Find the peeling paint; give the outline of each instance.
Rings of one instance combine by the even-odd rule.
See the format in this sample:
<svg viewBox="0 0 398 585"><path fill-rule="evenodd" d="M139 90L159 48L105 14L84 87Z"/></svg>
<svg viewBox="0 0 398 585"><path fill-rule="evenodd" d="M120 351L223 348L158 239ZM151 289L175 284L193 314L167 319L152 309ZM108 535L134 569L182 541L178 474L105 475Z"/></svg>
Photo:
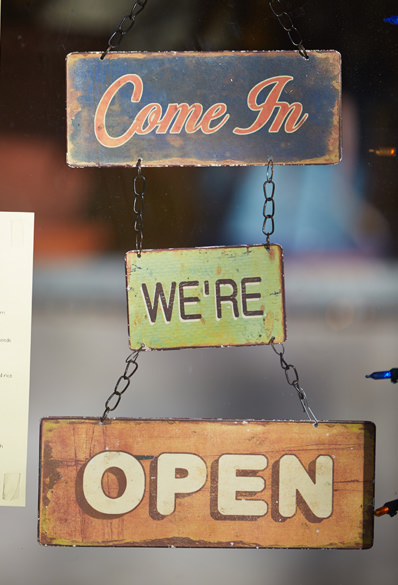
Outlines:
<svg viewBox="0 0 398 585"><path fill-rule="evenodd" d="M91 546L119 546L249 548L370 548L373 538L374 424L366 422L320 422L317 429L309 422L245 420L146 420L112 419L102 426L99 419L43 419L41 427L41 462L39 538L42 545ZM80 492L82 469L93 456L105 450L147 454L137 456L148 480L142 503L121 517L95 515L86 508ZM284 454L294 454L304 467L310 483L314 483L313 464L316 457L334 453L333 514L322 519L315 518L300 504L292 518L282 518L278 513L282 493L279 480L279 461ZM239 517L220 517L214 514L214 490L221 489L217 468L217 463L222 453L251 454L258 454L267 458L268 466L254 474L264 478L264 490L256 492L244 491L235 499L246 502L260 499L269 502L266 515L245 521ZM197 454L205 463L208 471L206 481L198 491L186 494L181 498L177 493L175 511L161 519L147 512L155 505L149 493L155 487L157 475L156 459L164 452ZM237 477L255 477L242 466Z"/></svg>
<svg viewBox="0 0 398 585"><path fill-rule="evenodd" d="M143 344L150 349L166 349L188 347L213 347L268 344L273 336L278 344L286 339L286 326L283 275L283 256L281 246L273 245L267 250L264 245L254 246L241 246L159 250L143 250L140 257L133 251L126 254L126 264L130 347L137 350Z"/></svg>
<svg viewBox="0 0 398 585"><path fill-rule="evenodd" d="M309 51L311 69L295 51L257 52L226 52L219 53L192 52L178 53L115 53L102 62L99 53L74 53L67 57L68 164L74 167L97 166L135 166L139 157L145 166L222 166L265 165L271 155L275 164L336 164L341 158L340 122L341 112L341 55L334 51ZM132 104L131 91L119 92L109 105L112 112L108 136L115 140L127 132L139 111L150 104L158 104L163 116L169 103L199 104L203 105L203 115L211 105L224 104L230 118L216 131L218 119L212 119L208 129L187 130L183 128L171 134L144 127L120 146L106 146L98 140L94 131L94 121L98 104L110 85L116 80L132 72L143 80L143 94L139 102ZM259 113L248 107L248 96L251 90L262 81L287 75L292 78L280 96L281 103L289 105L300 104L308 118L297 130L287 130L283 124L277 131L269 132L273 116L258 130L242 135L233 132L238 128L249 129ZM231 71L235 72L231 81L225 84L225 79L231 79ZM268 96L261 90L261 98L265 100Z"/></svg>

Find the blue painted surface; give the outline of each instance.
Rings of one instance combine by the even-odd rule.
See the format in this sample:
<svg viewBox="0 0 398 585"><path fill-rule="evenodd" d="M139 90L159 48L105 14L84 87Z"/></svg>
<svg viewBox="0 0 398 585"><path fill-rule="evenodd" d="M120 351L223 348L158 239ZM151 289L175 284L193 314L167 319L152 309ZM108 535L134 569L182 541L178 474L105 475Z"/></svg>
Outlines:
<svg viewBox="0 0 398 585"><path fill-rule="evenodd" d="M68 161L71 166L114 166L135 165L139 157L145 166L184 165L233 165L264 164L271 156L276 164L335 163L340 160L340 110L341 92L340 73L341 69L339 53L332 51L311 52L309 61L302 58L296 51L256 53L147 53L144 58L141 53L116 53L100 61L99 52L68 56L67 74L68 82ZM128 128L141 108L150 103L159 103L164 113L169 103L202 103L204 110L216 103L225 103L230 118L217 133L206 135L200 130L190 135L183 129L179 135L149 133L145 135L135 135L125 144L116 148L105 147L97 141L94 131L94 115L99 102L106 89L117 79L127 73L139 74L143 81L143 95L139 103L131 103L132 83L127 84L117 92L110 105L106 118L107 129L111 136L119 136ZM280 100L290 104L300 102L308 119L296 132L288 133L282 128L277 134L268 131L280 108L276 107L268 123L260 130L248 135L234 134L233 129L250 127L259 113L249 109L247 102L248 92L260 81L282 75L294 77L284 87ZM271 90L265 87L257 98L263 102Z"/></svg>
<svg viewBox="0 0 398 585"><path fill-rule="evenodd" d="M384 17L384 22L394 25L398 25L398 15L393 15L393 16L385 18Z"/></svg>

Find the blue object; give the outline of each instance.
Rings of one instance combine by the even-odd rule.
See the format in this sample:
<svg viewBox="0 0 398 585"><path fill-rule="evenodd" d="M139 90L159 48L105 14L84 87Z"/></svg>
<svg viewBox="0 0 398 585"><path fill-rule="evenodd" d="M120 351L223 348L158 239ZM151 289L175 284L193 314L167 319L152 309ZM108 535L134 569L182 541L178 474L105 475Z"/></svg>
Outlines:
<svg viewBox="0 0 398 585"><path fill-rule="evenodd" d="M366 375L366 378L379 379L387 379L391 378L391 371L382 371L378 372L373 372L372 374L368 375Z"/></svg>
<svg viewBox="0 0 398 585"><path fill-rule="evenodd" d="M367 378L371 378L376 380L383 379L391 379L391 382L396 383L398 380L398 368L394 368L389 371L382 371L374 372L371 374L364 376Z"/></svg>
<svg viewBox="0 0 398 585"><path fill-rule="evenodd" d="M393 15L393 16L386 18L384 18L384 22L386 22L394 25L398 25L398 15Z"/></svg>

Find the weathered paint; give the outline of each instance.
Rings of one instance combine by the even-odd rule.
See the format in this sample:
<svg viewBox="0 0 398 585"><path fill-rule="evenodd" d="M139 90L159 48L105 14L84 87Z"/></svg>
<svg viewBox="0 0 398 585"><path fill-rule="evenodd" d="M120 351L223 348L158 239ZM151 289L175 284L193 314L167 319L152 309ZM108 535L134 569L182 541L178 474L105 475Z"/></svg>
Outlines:
<svg viewBox="0 0 398 585"><path fill-rule="evenodd" d="M134 166L141 157L143 166L264 165L271 156L275 164L331 164L340 161L341 58L336 51L309 51L309 60L304 59L296 51L260 52L111 53L102 61L99 53L74 53L67 56L67 110L68 164L72 166Z"/></svg>
<svg viewBox="0 0 398 585"><path fill-rule="evenodd" d="M268 250L265 245L249 246L216 247L187 249L143 250L140 258L135 250L126 254L127 289L130 347L137 350L142 344L149 349L165 349L187 347L212 347L268 344L273 336L276 343L284 342L286 335L284 296L283 261L282 248L277 245L271 245Z"/></svg>
<svg viewBox="0 0 398 585"><path fill-rule="evenodd" d="M111 420L101 424L98 419L50 419L41 421L41 451L39 541L46 545L99 546L151 546L253 548L370 548L373 537L373 499L375 427L369 422L321 422L317 428L310 422L235 420Z"/></svg>

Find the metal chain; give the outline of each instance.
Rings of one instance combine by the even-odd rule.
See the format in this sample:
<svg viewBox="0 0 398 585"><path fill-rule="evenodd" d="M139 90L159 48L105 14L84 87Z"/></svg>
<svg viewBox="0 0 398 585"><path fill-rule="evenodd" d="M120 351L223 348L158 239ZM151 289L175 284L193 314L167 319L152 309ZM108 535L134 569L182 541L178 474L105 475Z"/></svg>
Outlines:
<svg viewBox="0 0 398 585"><path fill-rule="evenodd" d="M109 51L118 48L126 34L134 27L136 18L144 9L148 0L137 0L134 3L128 15L124 15L115 31L108 40L108 47L102 54L100 58L103 60ZM303 45L303 41L300 32L294 24L288 12L284 11L279 0L270 0L269 3L271 10L278 20L283 29L287 32L291 43L297 48L299 52L305 59L309 59L308 55Z"/></svg>
<svg viewBox="0 0 398 585"><path fill-rule="evenodd" d="M143 235L144 223L143 219L144 205L144 200L146 185L146 179L142 172L141 163L141 159L138 159L137 165L137 175L134 177L133 184L134 195L133 210L135 214L134 229L136 233L136 249L139 258L141 255L143 244Z"/></svg>
<svg viewBox="0 0 398 585"><path fill-rule="evenodd" d="M283 29L288 33L288 36L291 42L298 50L301 56L308 60L309 57L303 45L303 41L300 33L296 26L295 26L289 13L284 10L283 9L281 0L270 0L269 3L270 8L273 13L278 20Z"/></svg>
<svg viewBox="0 0 398 585"><path fill-rule="evenodd" d="M131 382L132 377L138 369L137 359L144 346L141 346L141 348L129 355L126 361L126 366L123 374L119 378L116 383L112 393L105 402L105 409L100 420L102 424L110 412L115 410L119 404L122 396L129 386Z"/></svg>
<svg viewBox="0 0 398 585"><path fill-rule="evenodd" d="M277 344L282 348L279 352L274 343L275 338L273 336L270 341L271 346L274 352L279 356L281 368L284 370L287 382L290 386L294 387L297 393L304 411L309 419L309 420L313 422L316 428L318 425L318 420L309 405L306 393L300 385L299 376L296 367L292 364L288 364L284 357L285 349L283 343Z"/></svg>
<svg viewBox="0 0 398 585"><path fill-rule="evenodd" d="M108 41L108 45L107 49L103 52L101 56L101 60L103 60L109 51L113 50L118 48L124 37L133 27L135 23L136 18L144 9L147 3L147 0L138 0L134 2L129 14L124 16L123 17L114 33L111 36Z"/></svg>
<svg viewBox="0 0 398 585"><path fill-rule="evenodd" d="M265 200L263 210L264 221L262 230L266 238L266 248L269 249L270 243L270 236L274 233L275 225L274 219L275 209L274 192L275 194L275 184L273 180L273 162L271 157L268 162L266 174L266 180L263 185L264 194Z"/></svg>

